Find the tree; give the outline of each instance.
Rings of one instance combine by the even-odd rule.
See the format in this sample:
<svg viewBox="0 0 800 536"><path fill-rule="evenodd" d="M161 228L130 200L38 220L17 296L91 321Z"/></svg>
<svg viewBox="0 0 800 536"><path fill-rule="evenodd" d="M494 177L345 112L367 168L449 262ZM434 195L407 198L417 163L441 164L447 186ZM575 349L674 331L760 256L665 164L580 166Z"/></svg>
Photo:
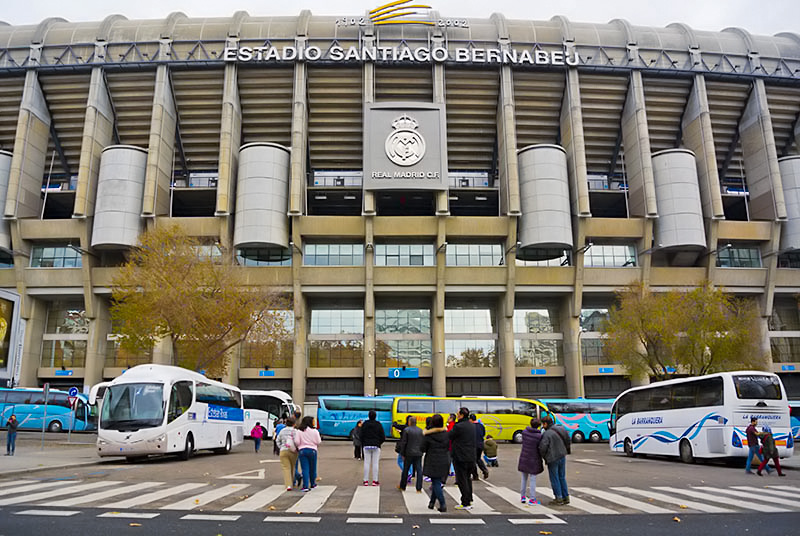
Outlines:
<svg viewBox="0 0 800 536"><path fill-rule="evenodd" d="M240 271L226 255L212 254L213 248L206 247L198 240L188 236L180 226L170 223L142 234L140 246L131 250L128 262L122 266L112 281L112 320L122 349L129 351L149 350L158 341L165 338L171 340L174 364L193 370L205 370L210 377L221 377L227 369L230 349L249 337L261 340L286 338L283 317L275 312L286 308L285 299L270 289L246 286Z"/></svg>
<svg viewBox="0 0 800 536"><path fill-rule="evenodd" d="M755 303L725 293L706 282L697 288L687 291L650 292L639 282L617 293L618 307L611 309L605 329L607 355L615 362L619 362L634 376L648 375L657 379L666 379L678 374L700 375L729 370L745 369L763 369L766 364L760 342L759 314Z"/></svg>

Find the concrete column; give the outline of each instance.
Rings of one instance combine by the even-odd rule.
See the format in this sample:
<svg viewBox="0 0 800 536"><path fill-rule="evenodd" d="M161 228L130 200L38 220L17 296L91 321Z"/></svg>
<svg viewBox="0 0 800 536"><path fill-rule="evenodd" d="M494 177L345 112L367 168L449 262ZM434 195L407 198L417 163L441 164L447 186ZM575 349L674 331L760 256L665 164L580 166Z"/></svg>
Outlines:
<svg viewBox="0 0 800 536"><path fill-rule="evenodd" d="M446 101L445 68L444 64L438 62L433 65L433 73L432 77L433 87L433 103L445 105ZM440 216L445 216L449 215L449 201L448 190L443 190L436 193L436 214ZM445 46L443 39L440 34L432 38L433 43L433 48ZM449 184L449 178L445 177L445 184ZM441 157L446 159L446 153Z"/></svg>
<svg viewBox="0 0 800 536"><path fill-rule="evenodd" d="M498 337L497 352L500 371L500 380L501 394L510 397L515 397L517 392L516 385L516 367L514 351L514 329L513 325L514 305L513 286L510 296L507 291L505 295L499 297L497 307L497 323Z"/></svg>
<svg viewBox="0 0 800 536"><path fill-rule="evenodd" d="M739 125L739 131L743 155L746 180L749 192L750 214L753 220L785 220L787 216L774 136L765 87L763 80L756 79Z"/></svg>
<svg viewBox="0 0 800 536"><path fill-rule="evenodd" d="M658 213L656 201L652 162L642 77L640 71L632 71L622 118L622 136L625 152L625 166L629 188L629 208L631 217L657 217Z"/></svg>
<svg viewBox="0 0 800 536"><path fill-rule="evenodd" d="M432 299L431 310L432 363L432 396L446 396L446 366L444 312L445 308L445 283L446 261L445 249L440 246L446 242L446 226L444 218L439 218L438 222L436 264L436 291Z"/></svg>
<svg viewBox="0 0 800 536"><path fill-rule="evenodd" d="M375 102L375 66L373 61L365 61L363 67L363 71L362 99L365 107ZM377 208L375 200L375 193L371 190L362 190L363 200L363 204L362 211L365 216L371 216L377 214ZM375 40L371 29L365 29L365 34L363 38L364 48L368 48L374 46Z"/></svg>
<svg viewBox="0 0 800 536"><path fill-rule="evenodd" d="M18 118L4 213L5 218L40 218L42 203L41 194L42 182L46 163L50 131L51 117L38 78L37 71L29 70L26 75L22 99Z"/></svg>
<svg viewBox="0 0 800 536"><path fill-rule="evenodd" d="M93 216L98 182L101 154L104 148L112 144L115 118L102 67L94 67L92 71L83 131L78 173L78 181L73 214L77 217Z"/></svg>
<svg viewBox="0 0 800 536"><path fill-rule="evenodd" d="M108 300L95 297L93 308L95 315L89 325L86 361L85 365L84 388L85 390L98 383L103 380L103 370L105 363L107 344L107 336L111 331L111 320Z"/></svg>
<svg viewBox="0 0 800 536"><path fill-rule="evenodd" d="M290 216L299 216L303 214L305 206L307 149L308 138L307 69L306 62L295 62L294 67L293 106L292 115L289 204L288 212ZM296 44L299 49L305 49L305 38L298 38ZM302 400L296 403L302 404Z"/></svg>
<svg viewBox="0 0 800 536"><path fill-rule="evenodd" d="M217 185L217 192L216 215L231 217L234 211L238 165L238 156L241 143L242 115L238 89L237 76L238 68L235 63L228 63L225 67L220 137L219 166L219 177Z"/></svg>
<svg viewBox="0 0 800 536"><path fill-rule="evenodd" d="M521 215L521 208L518 161L517 156L517 144L514 99L513 71L510 65L503 65L500 71L500 87L497 120L498 164L498 174L501 192L500 199L501 214L512 216ZM507 47L507 43L500 46Z"/></svg>
<svg viewBox="0 0 800 536"><path fill-rule="evenodd" d="M27 319L20 372L19 386L24 387L38 387L38 370L40 363L43 335L45 331L45 326L47 314L47 304L42 300L28 297L30 315Z"/></svg>
<svg viewBox="0 0 800 536"><path fill-rule="evenodd" d="M705 81L702 75L696 75L693 84L682 120L683 145L694 153L697 161L698 177L704 217L724 219L724 211L722 201L713 135Z"/></svg>
<svg viewBox="0 0 800 536"><path fill-rule="evenodd" d="M376 349L375 316L374 275L374 247L365 251L365 287L364 310L363 380L364 384L364 396L375 396L376 382ZM374 244L374 217L367 217L365 224L365 244Z"/></svg>
<svg viewBox="0 0 800 536"><path fill-rule="evenodd" d="M170 204L170 186L172 178L177 122L177 110L173 95L169 73L169 66L160 64L157 69L149 140L149 144L142 212L144 216L157 216L169 214Z"/></svg>
<svg viewBox="0 0 800 536"><path fill-rule="evenodd" d="M581 100L578 71L571 67L566 74L566 85L562 105L560 119L560 132L561 144L567 154L567 161L569 170L572 213L576 216L591 216L588 186L587 168L585 150L585 140L582 116Z"/></svg>
<svg viewBox="0 0 800 536"><path fill-rule="evenodd" d="M295 331L295 337L293 357L292 376L292 397L295 402L302 406L305 400L306 394L307 350L308 322L306 311L306 301L302 293L296 287L294 295Z"/></svg>
<svg viewBox="0 0 800 536"><path fill-rule="evenodd" d="M582 357L580 342L580 309L577 315L571 314L569 307L565 307L562 316L562 322L565 376L567 388L567 396L570 398L581 397L585 395L583 374Z"/></svg>

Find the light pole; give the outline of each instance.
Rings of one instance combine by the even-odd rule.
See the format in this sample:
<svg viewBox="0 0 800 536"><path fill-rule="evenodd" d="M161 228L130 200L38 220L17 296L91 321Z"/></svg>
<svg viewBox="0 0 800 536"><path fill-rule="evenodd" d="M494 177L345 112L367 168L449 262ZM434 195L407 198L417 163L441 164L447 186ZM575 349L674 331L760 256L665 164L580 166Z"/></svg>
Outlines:
<svg viewBox="0 0 800 536"><path fill-rule="evenodd" d="M587 329L583 327L580 327L577 338L578 368L577 366L578 374L578 397L585 398L585 394L583 364L582 349L581 338L583 334L587 332Z"/></svg>

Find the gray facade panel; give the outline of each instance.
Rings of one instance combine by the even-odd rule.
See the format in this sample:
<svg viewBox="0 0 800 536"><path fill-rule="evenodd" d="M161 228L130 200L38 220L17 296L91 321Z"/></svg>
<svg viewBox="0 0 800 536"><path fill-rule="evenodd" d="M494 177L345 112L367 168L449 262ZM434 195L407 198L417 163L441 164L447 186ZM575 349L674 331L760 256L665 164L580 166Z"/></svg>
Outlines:
<svg viewBox="0 0 800 536"><path fill-rule="evenodd" d="M141 217L147 157L147 150L131 146L109 146L103 150L101 157L95 213L91 246L99 248L131 247L136 245L142 228L142 221Z"/></svg>

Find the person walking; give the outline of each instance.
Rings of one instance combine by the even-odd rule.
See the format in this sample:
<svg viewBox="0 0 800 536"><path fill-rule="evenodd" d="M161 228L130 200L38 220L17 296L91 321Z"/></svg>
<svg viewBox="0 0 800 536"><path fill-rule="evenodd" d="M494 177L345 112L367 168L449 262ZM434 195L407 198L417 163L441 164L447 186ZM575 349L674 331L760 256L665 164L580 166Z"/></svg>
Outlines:
<svg viewBox="0 0 800 536"><path fill-rule="evenodd" d="M253 428L250 433L250 434L254 441L255 452L258 453L260 449L261 444L264 433L263 429L260 424L260 422L256 422L255 426Z"/></svg>
<svg viewBox="0 0 800 536"><path fill-rule="evenodd" d="M446 425L447 431L450 432L454 426L457 420L456 414L450 413ZM452 441L450 444L450 457L451 463L449 468L448 477L451 477L455 475L455 470L452 461ZM443 481L443 485L445 485L447 480L447 476Z"/></svg>
<svg viewBox="0 0 800 536"><path fill-rule="evenodd" d="M399 453L403 458L403 465L400 482L398 489L405 491L408 480L409 470L412 470L416 480L416 489L417 493L422 493L422 483L423 481L421 471L423 432L420 428L416 426L416 417L411 416L408 421L408 425L404 428L398 445Z"/></svg>
<svg viewBox="0 0 800 536"><path fill-rule="evenodd" d="M539 451L539 447L542 437L540 429L541 423L539 419L533 418L530 422L530 426L522 431L522 443L518 463L518 470L521 474L521 485L520 492L522 504L538 505L540 504L536 497L536 476L544 471L542 456Z"/></svg>
<svg viewBox="0 0 800 536"><path fill-rule="evenodd" d="M569 452L570 439L568 434L562 426L554 424L552 417L548 416L542 420L544 431L538 447L539 451L547 466L554 498L548 505L565 505L570 503L568 488L565 475L566 471L566 456Z"/></svg>
<svg viewBox="0 0 800 536"><path fill-rule="evenodd" d="M474 470L476 449L475 445L476 435L475 426L469 419L470 412L465 406L459 409L459 419L448 434L451 441L453 464L455 471L456 483L461 493L461 502L454 508L472 510L473 493L471 476Z"/></svg>
<svg viewBox="0 0 800 536"><path fill-rule="evenodd" d="M409 424L409 422L412 416L408 415L405 420L405 424L392 423L392 428L398 430L401 436L403 431ZM400 452L398 443L395 447L395 451L397 454L397 461L398 468L402 470L404 467L404 463L403 456ZM407 473L407 483L411 481L413 477L413 473Z"/></svg>
<svg viewBox="0 0 800 536"><path fill-rule="evenodd" d="M787 476L782 471L779 460L779 456L770 427L765 424L762 428L761 440L763 449L763 456L764 458L758 468L757 473L759 476L763 476L762 472L767 465L769 460L772 459L778 474L781 477Z"/></svg>
<svg viewBox="0 0 800 536"><path fill-rule="evenodd" d="M307 416L302 418L300 425L294 433L294 437L298 453L298 457L302 471L302 482L303 486L301 491L307 492L311 489L316 487L318 446L321 442L321 438L319 432L313 427L314 421L313 417Z"/></svg>
<svg viewBox="0 0 800 536"><path fill-rule="evenodd" d="M6 456L13 456L15 453L15 443L17 435L17 431L19 423L15 415L13 413L7 421L5 425L7 429L7 451Z"/></svg>
<svg viewBox="0 0 800 536"><path fill-rule="evenodd" d="M363 459L363 450L361 438L361 428L364 420L358 420L358 421L352 430L350 434L352 438L354 449L354 459L359 460Z"/></svg>
<svg viewBox="0 0 800 536"><path fill-rule="evenodd" d="M294 439L295 425L294 417L288 417L284 419L285 424L277 434L275 441L279 449L279 458L285 487L287 491L291 491L295 481L294 474L295 467L298 457L297 447Z"/></svg>
<svg viewBox="0 0 800 536"><path fill-rule="evenodd" d="M478 420L476 415L473 412L469 417L470 421L475 425L476 437L476 465L473 471L472 476L473 480L478 480L478 469L480 469L485 480L489 477L489 472L483 460L484 441L485 431L485 426Z"/></svg>
<svg viewBox="0 0 800 536"><path fill-rule="evenodd" d="M449 446L450 442L448 433L441 415L437 414L431 417L431 426L423 432L423 440L421 449L424 454L423 475L431 480L431 496L428 508L433 510L438 500L439 505L438 512L447 512L444 494L442 488L444 479L447 477L450 465Z"/></svg>
<svg viewBox="0 0 800 536"><path fill-rule="evenodd" d="M758 421L757 417L752 417L749 425L746 429L746 436L748 444L748 454L746 462L745 471L746 474L752 474L751 465L754 457L758 458L759 463L763 463L764 459L759 451L760 450L759 441L759 433L756 426ZM767 465L767 471L769 474L770 470Z"/></svg>
<svg viewBox="0 0 800 536"><path fill-rule="evenodd" d="M385 433L382 424L376 420L376 414L375 410L369 410L368 416L368 420L363 423L361 429L361 437L364 453L363 486L369 485L370 479L370 469L372 474L372 486L379 486L379 463L381 450L381 446L385 440Z"/></svg>

